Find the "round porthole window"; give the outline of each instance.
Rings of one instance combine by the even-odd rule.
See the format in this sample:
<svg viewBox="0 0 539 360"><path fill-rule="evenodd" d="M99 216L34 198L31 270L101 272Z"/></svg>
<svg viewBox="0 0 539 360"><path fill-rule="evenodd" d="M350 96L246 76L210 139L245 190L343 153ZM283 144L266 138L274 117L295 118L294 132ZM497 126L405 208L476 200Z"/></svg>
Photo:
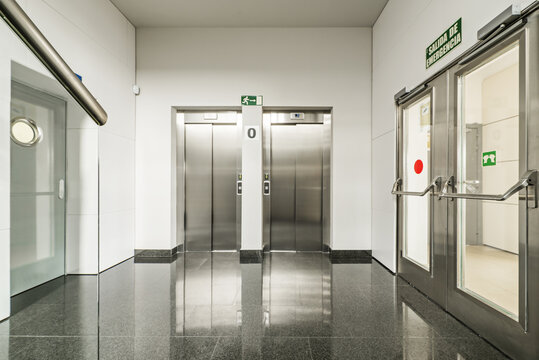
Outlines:
<svg viewBox="0 0 539 360"><path fill-rule="evenodd" d="M41 140L41 132L37 125L36 125L34 121L28 118L18 117L11 120L11 139L17 144L21 146L27 146L25 147L33 146Z"/></svg>

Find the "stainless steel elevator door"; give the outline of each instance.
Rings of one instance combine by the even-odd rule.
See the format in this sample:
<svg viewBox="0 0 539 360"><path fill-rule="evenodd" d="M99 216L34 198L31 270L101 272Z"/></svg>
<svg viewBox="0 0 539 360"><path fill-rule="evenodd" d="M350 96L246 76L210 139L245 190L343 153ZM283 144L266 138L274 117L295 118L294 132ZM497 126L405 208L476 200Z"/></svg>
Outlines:
<svg viewBox="0 0 539 360"><path fill-rule="evenodd" d="M185 236L186 250L191 251L211 251L212 223L212 124L185 124L185 210L186 214L185 223Z"/></svg>
<svg viewBox="0 0 539 360"><path fill-rule="evenodd" d="M213 202L212 206L213 216L213 250L237 250L236 218L236 169L237 165L236 161L238 152L237 129L237 125L213 125Z"/></svg>
<svg viewBox="0 0 539 360"><path fill-rule="evenodd" d="M271 250L296 250L295 200L296 202L295 190L296 168L296 146L297 138L295 125L271 125L271 167L272 181L271 204L271 237L270 246Z"/></svg>
<svg viewBox="0 0 539 360"><path fill-rule="evenodd" d="M273 124L271 128L271 177L272 181L271 204L270 248L274 251L322 251L322 194L323 172L323 126L319 124L303 124L277 125Z"/></svg>
<svg viewBox="0 0 539 360"><path fill-rule="evenodd" d="M323 126L314 124L298 124L296 127L296 189L296 251L322 251L322 189L323 171L322 167L323 161Z"/></svg>

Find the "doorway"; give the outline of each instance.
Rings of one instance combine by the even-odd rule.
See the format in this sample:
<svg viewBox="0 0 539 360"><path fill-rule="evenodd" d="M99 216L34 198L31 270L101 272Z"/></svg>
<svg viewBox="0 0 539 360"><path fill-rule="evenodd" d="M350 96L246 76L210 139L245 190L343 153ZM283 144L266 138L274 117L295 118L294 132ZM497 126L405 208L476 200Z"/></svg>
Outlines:
<svg viewBox="0 0 539 360"><path fill-rule="evenodd" d="M398 274L430 297L449 312L513 358L536 359L539 353L539 317L535 300L539 291L539 255L537 181L539 165L537 142L539 135L539 109L529 101L538 98L537 74L539 61L539 16L537 12L527 19L526 26L518 27L464 61L460 62L398 102L397 111L397 178L392 191L397 197Z"/></svg>

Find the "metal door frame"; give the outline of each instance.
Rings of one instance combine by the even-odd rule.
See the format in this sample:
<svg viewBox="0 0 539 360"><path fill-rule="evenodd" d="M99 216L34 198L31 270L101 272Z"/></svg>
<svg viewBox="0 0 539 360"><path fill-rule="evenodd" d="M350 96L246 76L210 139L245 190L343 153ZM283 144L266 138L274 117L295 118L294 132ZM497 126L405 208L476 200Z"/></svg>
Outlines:
<svg viewBox="0 0 539 360"><path fill-rule="evenodd" d="M447 160L446 146L447 130L447 77L444 75L431 81L424 89L413 96L398 104L396 120L396 172L398 180L394 184L393 192L397 197L397 274L411 283L441 306L446 307L446 244L445 227L446 210L436 196L440 189L441 181L445 176ZM409 107L425 96L429 96L431 109L430 113L431 123L430 143L431 147L429 156L430 170L429 176L430 184L422 193L399 192L403 175L403 149L404 111ZM404 221L403 196L429 196L430 200L429 209L429 221L430 225L429 238L430 243L429 254L429 271L404 257L403 230Z"/></svg>
<svg viewBox="0 0 539 360"><path fill-rule="evenodd" d="M519 217L519 317L518 322L458 287L457 282L458 273L457 264L458 251L457 236L457 201L446 200L448 208L448 297L447 310L479 333L509 355L520 358L536 358L539 353L539 315L537 303L539 296L539 209L529 209L526 201L521 201L531 189L520 190ZM458 83L459 77L475 69L515 42L519 42L519 173L522 174L529 169L539 169L538 145L535 141L539 135L539 104L530 100L539 98L539 86L536 75L535 81L529 81L532 74L539 74L539 13L535 13L524 28L519 29L480 54L471 61L453 68L449 70L450 82L449 100L450 108L449 125L450 129L448 146L450 155L448 165L449 174L456 176L458 161L457 154L459 103Z"/></svg>

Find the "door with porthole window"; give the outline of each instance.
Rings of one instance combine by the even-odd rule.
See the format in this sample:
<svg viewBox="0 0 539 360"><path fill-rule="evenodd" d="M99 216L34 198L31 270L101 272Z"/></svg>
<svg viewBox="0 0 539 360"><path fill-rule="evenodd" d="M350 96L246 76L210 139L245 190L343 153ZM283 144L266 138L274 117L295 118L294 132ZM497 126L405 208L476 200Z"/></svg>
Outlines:
<svg viewBox="0 0 539 360"><path fill-rule="evenodd" d="M65 154L66 138L66 102L37 89L13 81L11 89L11 139L10 154L11 160L10 239L11 295L17 294L65 274L65 180L66 158Z"/></svg>
<svg viewBox="0 0 539 360"><path fill-rule="evenodd" d="M392 193L397 196L397 208L398 274L440 304L445 306L446 290L446 260L445 256L446 236L446 225L445 218L447 210L437 198L447 169L447 77L441 76L400 101L397 108L397 179L394 184Z"/></svg>

